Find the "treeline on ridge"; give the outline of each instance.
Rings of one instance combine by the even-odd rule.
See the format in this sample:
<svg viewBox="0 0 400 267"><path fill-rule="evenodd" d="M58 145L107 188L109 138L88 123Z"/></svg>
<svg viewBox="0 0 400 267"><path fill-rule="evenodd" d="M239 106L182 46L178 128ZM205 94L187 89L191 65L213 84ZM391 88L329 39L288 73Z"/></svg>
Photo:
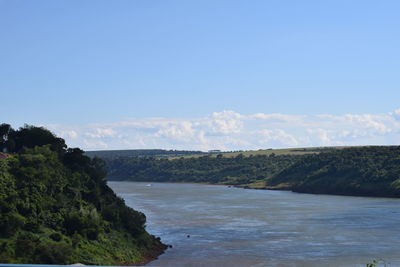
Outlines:
<svg viewBox="0 0 400 267"><path fill-rule="evenodd" d="M9 124L1 124L0 129L0 150L7 152L8 157L0 162L0 263L26 263L69 264L78 262L86 264L107 265L122 265L143 262L149 257L161 252L166 247L159 240L145 231L146 215L129 208L107 185L105 179L106 174L103 159L86 157L83 151L77 148L68 148L63 140L42 127L25 126L15 131Z"/></svg>
<svg viewBox="0 0 400 267"><path fill-rule="evenodd" d="M130 158L122 157L114 159L106 159L108 174L108 179L113 180L147 181L160 182L189 182L208 183L238 185L250 184L260 180L264 180L294 163L300 156L290 155L261 155L245 157L240 154L235 157L224 157L221 153L215 157L207 156L172 159L157 158L151 157L132 157Z"/></svg>
<svg viewBox="0 0 400 267"><path fill-rule="evenodd" d="M300 159L290 167L285 169L267 181L268 188L285 188L297 192L347 195L366 196L400 197L400 146L371 146L369 147L355 147L307 156Z"/></svg>
<svg viewBox="0 0 400 267"><path fill-rule="evenodd" d="M90 157L99 157L105 159L109 158L109 159L121 157L139 157L137 156L144 157L178 157L190 155L196 155L205 154L205 152L199 151L174 150L155 149L132 149L128 150L106 150L90 151L86 151L84 154Z"/></svg>
<svg viewBox="0 0 400 267"><path fill-rule="evenodd" d="M135 157L129 158L123 157L106 160L108 172L108 179L113 180L147 181L158 182L190 182L222 184L253 188L291 190L296 192L364 196L400 197L400 146L370 146L368 147L354 147L326 150L319 153L308 155L260 155L246 157L240 154L234 158L225 157L221 154L215 157L210 156L190 157L175 159L163 159L151 157Z"/></svg>

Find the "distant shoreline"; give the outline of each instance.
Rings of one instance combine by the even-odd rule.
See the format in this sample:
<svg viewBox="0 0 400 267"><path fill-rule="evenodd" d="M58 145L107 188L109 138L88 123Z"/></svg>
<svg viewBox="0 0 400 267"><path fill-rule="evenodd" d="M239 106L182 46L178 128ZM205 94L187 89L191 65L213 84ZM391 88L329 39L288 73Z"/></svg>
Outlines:
<svg viewBox="0 0 400 267"><path fill-rule="evenodd" d="M318 154L309 147L308 152L314 151L316 153L305 155L284 154L278 155L272 153L268 155L252 155L246 156L239 154L234 157L226 157L221 154L214 157L208 156L173 159L164 159L137 157L106 160L108 171L107 179L144 182L157 182L198 183L218 185L224 185L250 189L281 190L313 194L396 198L400 198L400 146L365 146L363 147L349 147L337 149L326 149ZM288 151L284 153L301 153L305 151Z"/></svg>
<svg viewBox="0 0 400 267"><path fill-rule="evenodd" d="M199 185L210 186L221 187L234 188L252 190L278 191L283 191L301 194L318 195L338 196L353 197L364 197L379 198L400 199L400 197L392 196L385 196L363 195L340 194L328 193L321 193L305 192L295 191L288 187L286 188L270 186L262 187L255 187L236 185L217 184L209 183L205 183L183 182L159 182L141 181L119 180L108 180L107 183L111 183L116 182L116 183L123 182L133 183L150 184L175 184L180 185L184 184L191 185Z"/></svg>

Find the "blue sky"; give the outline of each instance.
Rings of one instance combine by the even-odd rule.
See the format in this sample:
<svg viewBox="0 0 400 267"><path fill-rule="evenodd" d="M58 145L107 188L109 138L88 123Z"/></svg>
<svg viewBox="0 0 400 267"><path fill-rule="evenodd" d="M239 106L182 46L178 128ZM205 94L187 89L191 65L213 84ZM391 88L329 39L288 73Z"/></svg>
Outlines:
<svg viewBox="0 0 400 267"><path fill-rule="evenodd" d="M0 0L0 90L2 97L0 108L2 120L17 127L24 123L48 126L66 138L69 143L90 149L151 147L201 149L219 147L227 149L335 144L395 144L399 136L396 123L387 124L380 119L390 117L397 123L400 95L400 36L399 1L255 1L164 1L38 0ZM365 140L357 137L350 141L334 139L332 131L363 131L363 126L336 124L324 129L323 122L316 124L320 114L343 118L347 115L366 116L388 128ZM206 144L195 143L202 138L195 134L192 141L188 136L196 131L198 121L215 120L215 114L224 118L223 124L240 117L241 126L231 132L202 129ZM255 120L249 124L246 119L259 113L304 116L311 128L301 125L295 129L289 125L273 125ZM273 139L280 130L298 140L294 142L245 143L254 138L260 138L249 133L271 131L268 136ZM124 138L111 126L150 121L154 122L157 117L161 123L146 131L123 128ZM319 129L325 131L332 142L306 141L308 130L315 131ZM114 131L114 139L95 139L98 129ZM167 138L159 132L180 135L186 141ZM216 132L232 142L216 138ZM183 126L182 121L193 123Z"/></svg>

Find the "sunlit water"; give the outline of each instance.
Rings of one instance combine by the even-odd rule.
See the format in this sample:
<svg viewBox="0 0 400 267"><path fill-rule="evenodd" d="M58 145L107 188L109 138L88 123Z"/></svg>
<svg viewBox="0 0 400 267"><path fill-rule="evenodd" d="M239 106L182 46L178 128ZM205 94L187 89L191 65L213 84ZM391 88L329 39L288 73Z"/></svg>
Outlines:
<svg viewBox="0 0 400 267"><path fill-rule="evenodd" d="M374 259L384 259L389 266L400 266L400 200L395 199L334 196L303 194L281 191L253 190L208 185L190 184L168 184L121 182L108 183L116 193L125 199L127 205L145 213L147 217L147 228L150 233L161 237L162 241L174 247L147 266L363 266Z"/></svg>

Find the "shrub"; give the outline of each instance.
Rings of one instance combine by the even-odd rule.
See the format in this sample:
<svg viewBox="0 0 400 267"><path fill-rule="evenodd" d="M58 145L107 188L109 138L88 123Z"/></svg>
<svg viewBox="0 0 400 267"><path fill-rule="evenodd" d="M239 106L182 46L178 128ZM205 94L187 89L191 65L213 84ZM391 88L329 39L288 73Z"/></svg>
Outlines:
<svg viewBox="0 0 400 267"><path fill-rule="evenodd" d="M46 264L68 264L69 262L70 257L72 254L72 248L66 244L64 243L41 243L37 248L35 252L36 258L36 262Z"/></svg>
<svg viewBox="0 0 400 267"><path fill-rule="evenodd" d="M17 213L9 213L4 215L0 216L0 236L7 237L13 236L25 223L25 218L19 214Z"/></svg>
<svg viewBox="0 0 400 267"><path fill-rule="evenodd" d="M62 235L60 233L56 232L57 233L52 233L50 236L51 239L57 242L61 241L62 239Z"/></svg>

